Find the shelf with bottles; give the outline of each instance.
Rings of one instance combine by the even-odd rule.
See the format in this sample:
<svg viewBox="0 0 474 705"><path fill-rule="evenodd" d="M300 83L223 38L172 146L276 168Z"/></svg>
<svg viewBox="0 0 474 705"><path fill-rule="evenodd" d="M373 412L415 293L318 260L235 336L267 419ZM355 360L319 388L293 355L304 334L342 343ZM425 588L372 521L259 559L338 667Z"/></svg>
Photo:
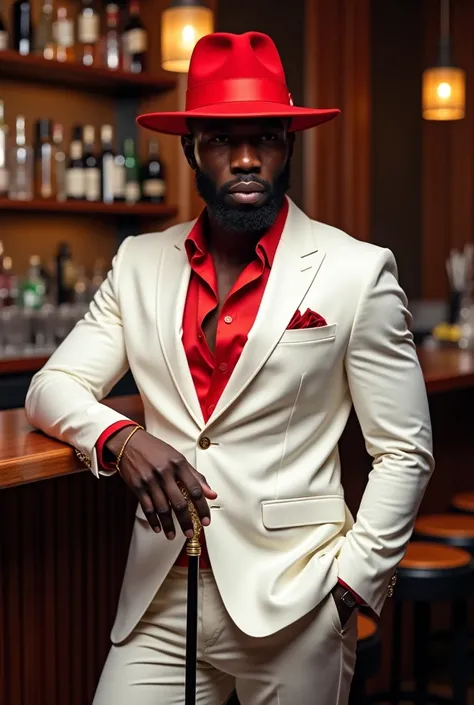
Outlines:
<svg viewBox="0 0 474 705"><path fill-rule="evenodd" d="M5 78L37 82L125 96L132 95L155 94L171 89L175 86L175 80L163 71L155 75L149 72L146 65L148 42L147 32L141 20L139 0L129 0L127 13L121 13L117 4L109 2L105 3L105 16L100 16L96 9L94 0L82 0L77 16L73 17L65 5L61 1L53 8L52 0L43 0L40 17L36 27L32 24L30 0L14 0L9 24L0 16L0 74Z"/></svg>
<svg viewBox="0 0 474 705"><path fill-rule="evenodd" d="M21 277L15 272L11 257L5 256L2 243L0 243L0 361L16 361L18 368L26 369L18 361L23 359L46 358L50 355L84 315L92 299L106 276L106 262L98 258L90 272L74 261L68 243L59 243L55 256L50 262L42 263L37 255L30 256L28 271Z"/></svg>
<svg viewBox="0 0 474 705"><path fill-rule="evenodd" d="M26 121L22 115L16 117L14 134L10 134L3 118L4 105L0 99L0 210L14 212L35 212L111 216L123 216L128 215L169 219L178 213L176 207L166 204L166 169L160 158L158 141L154 138L148 142L148 157L141 165L136 153L134 139L124 139L123 149L115 149L114 134L112 125L102 125L99 131L99 149L96 143L97 132L93 125L73 125L69 145L65 148L62 124L45 119L36 120L34 144L29 144L26 135Z"/></svg>

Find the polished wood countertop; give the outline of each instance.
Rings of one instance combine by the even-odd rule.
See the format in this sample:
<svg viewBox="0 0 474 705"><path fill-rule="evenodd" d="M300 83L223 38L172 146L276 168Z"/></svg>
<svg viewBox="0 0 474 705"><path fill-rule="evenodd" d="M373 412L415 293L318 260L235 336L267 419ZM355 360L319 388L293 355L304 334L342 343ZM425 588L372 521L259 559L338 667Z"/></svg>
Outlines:
<svg viewBox="0 0 474 705"><path fill-rule="evenodd" d="M0 412L0 489L65 475L83 470L72 449L68 446L31 429L26 420L23 408ZM420 348L418 352L423 371L429 395L474 387L474 351L462 351L455 349L426 350ZM115 397L104 402L121 413L139 422L143 420L143 408L139 396Z"/></svg>

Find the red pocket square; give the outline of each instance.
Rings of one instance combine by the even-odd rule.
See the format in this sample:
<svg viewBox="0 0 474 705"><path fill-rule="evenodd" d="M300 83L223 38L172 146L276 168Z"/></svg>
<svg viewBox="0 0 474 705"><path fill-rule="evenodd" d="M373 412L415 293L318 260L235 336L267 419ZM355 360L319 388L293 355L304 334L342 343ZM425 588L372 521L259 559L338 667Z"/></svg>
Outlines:
<svg viewBox="0 0 474 705"><path fill-rule="evenodd" d="M303 315L298 309L293 316L289 324L287 329L299 329L320 327L327 325L326 320L319 314L308 308Z"/></svg>

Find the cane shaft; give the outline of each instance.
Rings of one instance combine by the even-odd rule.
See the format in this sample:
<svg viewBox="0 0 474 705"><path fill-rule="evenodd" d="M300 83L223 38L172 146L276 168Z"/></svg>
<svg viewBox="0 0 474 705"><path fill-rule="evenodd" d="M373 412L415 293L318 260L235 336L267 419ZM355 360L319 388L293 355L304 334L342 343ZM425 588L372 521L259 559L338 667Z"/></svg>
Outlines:
<svg viewBox="0 0 474 705"><path fill-rule="evenodd" d="M185 685L185 705L195 705L196 696L197 629L198 621L197 616L198 602L199 570L199 556L194 555L189 557L188 562L188 587L187 608L186 631L186 662Z"/></svg>

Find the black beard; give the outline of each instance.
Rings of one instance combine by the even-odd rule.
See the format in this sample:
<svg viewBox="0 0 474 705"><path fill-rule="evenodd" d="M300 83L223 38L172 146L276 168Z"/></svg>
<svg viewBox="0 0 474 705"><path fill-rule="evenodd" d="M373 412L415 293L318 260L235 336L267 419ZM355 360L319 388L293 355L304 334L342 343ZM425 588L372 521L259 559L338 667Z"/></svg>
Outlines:
<svg viewBox="0 0 474 705"><path fill-rule="evenodd" d="M197 191L206 204L210 215L217 223L227 230L235 232L258 232L266 230L273 225L284 202L285 195L290 185L290 164L289 159L285 166L275 179L273 184L255 175L243 175L240 180L245 183L255 181L262 185L268 195L264 204L259 207L247 205L229 207L225 201L230 186L236 183L239 179L234 180L217 189L216 184L208 175L196 168L195 179Z"/></svg>

